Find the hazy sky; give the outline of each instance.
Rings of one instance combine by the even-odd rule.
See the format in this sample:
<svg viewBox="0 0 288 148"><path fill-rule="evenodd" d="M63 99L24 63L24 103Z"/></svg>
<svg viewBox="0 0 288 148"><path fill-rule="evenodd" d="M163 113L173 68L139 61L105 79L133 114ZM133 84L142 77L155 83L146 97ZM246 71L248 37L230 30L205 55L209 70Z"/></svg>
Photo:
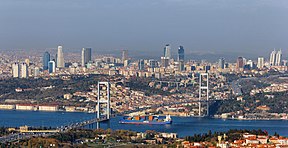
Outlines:
<svg viewBox="0 0 288 148"><path fill-rule="evenodd" d="M174 52L179 45L183 45L187 53L196 52L206 52L217 53L225 51L231 53L244 53L251 52L258 55L269 54L270 50L274 48L282 48L285 54L288 47L288 0L0 0L0 49L37 49L56 48L58 44L62 44L64 49L79 49L83 47L91 47L98 52L117 49L127 49L132 52L141 51L149 54L153 53L162 54L165 43L170 43Z"/></svg>

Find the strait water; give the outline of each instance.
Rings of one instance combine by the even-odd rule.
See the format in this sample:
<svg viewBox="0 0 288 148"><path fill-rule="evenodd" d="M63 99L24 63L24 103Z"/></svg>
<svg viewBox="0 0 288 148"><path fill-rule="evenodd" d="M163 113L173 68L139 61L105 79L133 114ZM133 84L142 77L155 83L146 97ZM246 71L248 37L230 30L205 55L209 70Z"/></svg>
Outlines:
<svg viewBox="0 0 288 148"><path fill-rule="evenodd" d="M273 134L276 132L284 136L288 136L288 120L283 121L281 120L255 121L257 120L229 120L206 118L180 117L172 117L173 121L172 125L144 125L122 124L117 123L121 117L116 117L107 122L101 123L100 127L106 129L106 128L131 130L141 132L148 130L153 130L161 132L173 132L177 133L181 137L201 133L205 133L210 130L215 131L226 131L230 129L260 129L265 130L269 132L269 134ZM18 127L22 125L34 126L37 127L41 126L52 127L58 127L64 125L69 125L69 124L93 118L96 114L80 113L56 112L42 112L26 111L22 111L0 110L0 126L11 127Z"/></svg>

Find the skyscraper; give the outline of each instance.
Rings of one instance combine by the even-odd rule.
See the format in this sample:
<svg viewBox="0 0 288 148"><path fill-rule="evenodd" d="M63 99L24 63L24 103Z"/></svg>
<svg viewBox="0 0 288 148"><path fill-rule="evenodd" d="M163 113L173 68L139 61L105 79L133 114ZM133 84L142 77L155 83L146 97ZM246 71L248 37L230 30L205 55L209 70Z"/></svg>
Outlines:
<svg viewBox="0 0 288 148"><path fill-rule="evenodd" d="M264 57L258 57L257 66L258 69L263 69L264 67Z"/></svg>
<svg viewBox="0 0 288 148"><path fill-rule="evenodd" d="M164 49L164 55L165 59L171 59L171 50L170 52L171 48L169 44L166 44L165 48Z"/></svg>
<svg viewBox="0 0 288 148"><path fill-rule="evenodd" d="M281 66L281 63L282 53L281 49L277 52L275 62L275 66Z"/></svg>
<svg viewBox="0 0 288 148"><path fill-rule="evenodd" d="M91 51L93 49L89 48L82 48L82 67L84 67L87 63L91 61L92 57L91 54L92 56Z"/></svg>
<svg viewBox="0 0 288 148"><path fill-rule="evenodd" d="M12 74L14 78L20 77L20 71L19 64L17 63L13 63L12 66Z"/></svg>
<svg viewBox="0 0 288 148"><path fill-rule="evenodd" d="M57 67L62 68L64 67L64 59L63 55L62 46L58 46L57 59Z"/></svg>
<svg viewBox="0 0 288 148"><path fill-rule="evenodd" d="M178 51L178 55L177 60L180 61L184 61L184 50L183 46L179 46Z"/></svg>
<svg viewBox="0 0 288 148"><path fill-rule="evenodd" d="M144 60L142 59L141 58L138 62L138 69L140 70L144 70L144 69L145 64L144 66Z"/></svg>
<svg viewBox="0 0 288 148"><path fill-rule="evenodd" d="M123 64L125 60L128 60L128 50L123 50L122 53L122 62Z"/></svg>
<svg viewBox="0 0 288 148"><path fill-rule="evenodd" d="M220 58L218 64L219 68L224 69L225 67L225 59L224 58Z"/></svg>
<svg viewBox="0 0 288 148"><path fill-rule="evenodd" d="M48 64L48 72L50 73L54 73L56 70L55 66L56 68L55 63L54 61L49 61Z"/></svg>
<svg viewBox="0 0 288 148"><path fill-rule="evenodd" d="M150 68L154 68L157 67L157 61L153 59L151 59L150 58L149 63Z"/></svg>
<svg viewBox="0 0 288 148"><path fill-rule="evenodd" d="M243 57L238 57L237 59L236 68L239 69L244 67L244 64Z"/></svg>
<svg viewBox="0 0 288 148"><path fill-rule="evenodd" d="M22 63L21 66L21 78L27 78L28 76L28 67L26 63Z"/></svg>
<svg viewBox="0 0 288 148"><path fill-rule="evenodd" d="M270 66L275 66L276 58L276 50L275 49L271 52L270 57Z"/></svg>
<svg viewBox="0 0 288 148"><path fill-rule="evenodd" d="M47 70L48 68L48 63L50 60L50 54L46 51L43 56L43 70Z"/></svg>

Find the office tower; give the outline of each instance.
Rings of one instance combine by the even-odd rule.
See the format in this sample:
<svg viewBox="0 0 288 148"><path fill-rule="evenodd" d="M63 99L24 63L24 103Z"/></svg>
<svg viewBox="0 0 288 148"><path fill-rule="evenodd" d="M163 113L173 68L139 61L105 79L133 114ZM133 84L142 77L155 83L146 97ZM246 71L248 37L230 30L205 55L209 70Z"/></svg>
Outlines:
<svg viewBox="0 0 288 148"><path fill-rule="evenodd" d="M58 46L57 59L57 67L62 68L64 67L64 59L63 55L62 46Z"/></svg>
<svg viewBox="0 0 288 148"><path fill-rule="evenodd" d="M149 63L150 68L156 68L157 66L157 61L153 59L151 59L150 58Z"/></svg>
<svg viewBox="0 0 288 148"><path fill-rule="evenodd" d="M246 66L247 64L250 68L251 69L255 68L254 67L254 62L252 60L248 60Z"/></svg>
<svg viewBox="0 0 288 148"><path fill-rule="evenodd" d="M28 76L28 67L26 63L22 63L21 66L21 78L27 78Z"/></svg>
<svg viewBox="0 0 288 148"><path fill-rule="evenodd" d="M225 59L224 58L220 58L218 64L219 68L224 69L225 67Z"/></svg>
<svg viewBox="0 0 288 148"><path fill-rule="evenodd" d="M92 55L91 52L91 48L83 48L82 51L82 67L84 67L87 63L91 61L92 57L90 56Z"/></svg>
<svg viewBox="0 0 288 148"><path fill-rule="evenodd" d="M244 62L243 57L238 57L237 59L236 68L239 69L244 67Z"/></svg>
<svg viewBox="0 0 288 148"><path fill-rule="evenodd" d="M123 50L122 53L122 63L126 62L124 61L127 60L128 60L128 50Z"/></svg>
<svg viewBox="0 0 288 148"><path fill-rule="evenodd" d="M128 67L131 62L130 60L125 60L124 63L124 67Z"/></svg>
<svg viewBox="0 0 288 148"><path fill-rule="evenodd" d="M145 64L143 59L140 59L138 62L138 69L140 70L144 70Z"/></svg>
<svg viewBox="0 0 288 148"><path fill-rule="evenodd" d="M276 50L275 49L271 52L270 57L270 66L275 66L276 58Z"/></svg>
<svg viewBox="0 0 288 148"><path fill-rule="evenodd" d="M183 46L180 46L178 49L178 55L177 60L180 61L184 61L184 50Z"/></svg>
<svg viewBox="0 0 288 148"><path fill-rule="evenodd" d="M277 52L275 62L275 66L281 66L281 63L282 53L281 49Z"/></svg>
<svg viewBox="0 0 288 148"><path fill-rule="evenodd" d="M49 61L48 64L48 72L50 73L54 73L56 70L56 66L54 61Z"/></svg>
<svg viewBox="0 0 288 148"><path fill-rule="evenodd" d="M40 70L39 67L35 67L34 70L34 77L36 77L40 74Z"/></svg>
<svg viewBox="0 0 288 148"><path fill-rule="evenodd" d="M258 57L257 68L262 69L264 68L264 57Z"/></svg>
<svg viewBox="0 0 288 148"><path fill-rule="evenodd" d="M43 70L47 70L48 68L48 63L50 60L50 54L47 52L45 52L43 56Z"/></svg>
<svg viewBox="0 0 288 148"><path fill-rule="evenodd" d="M161 66L166 68L167 67L169 66L169 58L163 57L161 57Z"/></svg>
<svg viewBox="0 0 288 148"><path fill-rule="evenodd" d="M185 70L184 61L180 60L179 63L179 71L184 71Z"/></svg>
<svg viewBox="0 0 288 148"><path fill-rule="evenodd" d="M170 52L171 48L169 44L166 44L165 48L164 49L164 55L165 59L171 59L171 50Z"/></svg>
<svg viewBox="0 0 288 148"><path fill-rule="evenodd" d="M12 66L12 74L14 78L20 77L20 71L19 64L17 63L13 63Z"/></svg>

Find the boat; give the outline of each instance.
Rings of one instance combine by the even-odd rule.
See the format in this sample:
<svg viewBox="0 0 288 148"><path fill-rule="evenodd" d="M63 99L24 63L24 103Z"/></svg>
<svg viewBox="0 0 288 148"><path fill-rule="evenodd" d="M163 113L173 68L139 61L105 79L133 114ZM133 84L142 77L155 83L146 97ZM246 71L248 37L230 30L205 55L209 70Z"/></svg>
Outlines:
<svg viewBox="0 0 288 148"><path fill-rule="evenodd" d="M171 115L166 115L166 117L160 116L162 117L158 116L154 116L150 115L151 116L124 116L123 119L119 120L119 123L124 124L156 124L160 125L165 124L172 124L172 120L170 116Z"/></svg>

